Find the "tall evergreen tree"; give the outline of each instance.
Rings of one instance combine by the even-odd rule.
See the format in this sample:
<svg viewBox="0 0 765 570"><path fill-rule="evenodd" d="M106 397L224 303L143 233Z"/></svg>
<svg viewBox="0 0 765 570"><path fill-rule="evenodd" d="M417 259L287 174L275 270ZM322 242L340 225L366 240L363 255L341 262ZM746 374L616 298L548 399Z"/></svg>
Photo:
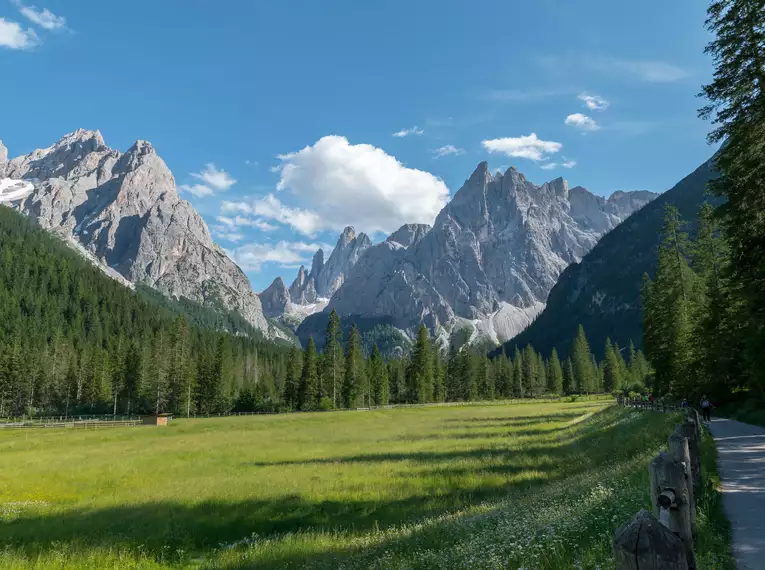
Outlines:
<svg viewBox="0 0 765 570"><path fill-rule="evenodd" d="M432 357L430 351L430 343L427 328L421 323L412 353L410 362L407 371L407 380L408 402L423 403L429 401L428 397L431 392L433 383L432 376Z"/></svg>
<svg viewBox="0 0 765 570"><path fill-rule="evenodd" d="M387 368L378 348L377 344L374 343L370 360L370 381L372 388L372 400L371 404L375 406L381 406L388 405L389 401L389 381Z"/></svg>
<svg viewBox="0 0 765 570"><path fill-rule="evenodd" d="M712 191L727 199L719 208L731 254L730 275L736 301L731 305L744 340L744 359L751 385L759 395L765 395L765 306L765 175L765 9L762 0L712 0L708 10L707 28L714 36L705 51L712 56L715 68L714 80L701 91L709 103L699 111L702 117L711 119L715 127L708 137L712 143L726 141L713 159L720 177L710 183ZM653 363L658 377L664 373L663 363Z"/></svg>
<svg viewBox="0 0 765 570"><path fill-rule="evenodd" d="M603 381L604 387L604 391L608 393L618 392L621 388L622 384L622 370L618 360L617 354L611 342L610 338L606 339L604 354L604 369L603 373L604 377Z"/></svg>
<svg viewBox="0 0 765 570"><path fill-rule="evenodd" d="M332 400L334 407L338 407L341 393L340 387L342 386L344 377L343 366L344 362L343 345L343 336L340 320L334 308L330 313L326 331L322 362L323 364L321 388L321 396L329 396Z"/></svg>
<svg viewBox="0 0 765 570"><path fill-rule="evenodd" d="M550 393L559 395L563 394L564 379L563 378L563 371L557 351L554 347L552 350L549 367L548 379L548 390Z"/></svg>
<svg viewBox="0 0 765 570"><path fill-rule="evenodd" d="M563 368L563 393L568 394L574 393L578 391L576 381L573 365L570 357L564 361Z"/></svg>
<svg viewBox="0 0 765 570"><path fill-rule="evenodd" d="M360 338L359 331L354 323L349 335L346 347L344 371L344 378L342 388L342 392L343 404L345 408L355 408L358 404L358 397L365 383L364 366L364 362L361 350Z"/></svg>
<svg viewBox="0 0 765 570"><path fill-rule="evenodd" d="M595 389L595 385L596 381L592 363L592 357L589 346L583 327L579 324L577 335L573 343L571 354L571 359L576 387L578 391L586 393L592 393Z"/></svg>
<svg viewBox="0 0 765 570"><path fill-rule="evenodd" d="M303 363L298 400L298 405L301 410L314 410L318 405L318 384L319 380L318 369L318 357L313 339L310 336L303 359Z"/></svg>
<svg viewBox="0 0 765 570"><path fill-rule="evenodd" d="M524 389L524 383L523 379L524 373L524 360L522 354L516 346L514 353L513 360L513 395L519 398L523 398L525 394Z"/></svg>

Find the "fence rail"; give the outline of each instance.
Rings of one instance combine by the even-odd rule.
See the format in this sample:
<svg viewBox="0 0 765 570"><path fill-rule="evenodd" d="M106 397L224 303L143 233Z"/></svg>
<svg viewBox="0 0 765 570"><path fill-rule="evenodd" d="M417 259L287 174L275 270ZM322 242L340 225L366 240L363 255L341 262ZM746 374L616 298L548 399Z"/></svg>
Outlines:
<svg viewBox="0 0 765 570"><path fill-rule="evenodd" d="M113 427L121 427L143 425L142 419L134 419L132 420L98 421L93 421L87 420L83 421L39 422L15 422L0 424L0 429L34 429L57 428L92 429L97 429Z"/></svg>
<svg viewBox="0 0 765 570"><path fill-rule="evenodd" d="M697 411L686 407L680 408L665 404L618 398L617 404L627 407L663 412L685 411L682 421L668 439L668 451L661 453L649 463L650 485L653 513L642 510L615 532L612 543L617 570L697 570L693 544L696 533L696 499L701 483L700 458L701 424Z"/></svg>

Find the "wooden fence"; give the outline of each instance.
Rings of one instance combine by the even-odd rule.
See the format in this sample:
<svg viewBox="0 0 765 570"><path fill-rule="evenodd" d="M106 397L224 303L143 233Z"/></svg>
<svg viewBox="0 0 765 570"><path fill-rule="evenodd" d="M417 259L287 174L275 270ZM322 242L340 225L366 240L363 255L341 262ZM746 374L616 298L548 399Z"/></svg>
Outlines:
<svg viewBox="0 0 765 570"><path fill-rule="evenodd" d="M701 482L700 459L701 425L697 411L690 408L680 408L657 403L636 401L620 398L617 403L624 406L663 412L683 412L682 419L668 439L668 450L659 454L649 465L651 498L653 506L652 514L645 510L640 511L614 534L612 543L617 570L697 570L694 552L694 540L696 532L696 498Z"/></svg>

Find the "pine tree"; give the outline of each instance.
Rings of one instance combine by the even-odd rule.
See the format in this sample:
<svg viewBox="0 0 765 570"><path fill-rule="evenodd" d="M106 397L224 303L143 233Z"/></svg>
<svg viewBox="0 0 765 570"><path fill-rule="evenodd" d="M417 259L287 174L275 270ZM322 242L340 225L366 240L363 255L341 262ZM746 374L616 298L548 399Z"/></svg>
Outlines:
<svg viewBox="0 0 765 570"><path fill-rule="evenodd" d="M384 406L389 404L389 381L387 368L382 358L379 350L377 344L374 343L370 360L370 380L372 388L372 400L371 404L375 406Z"/></svg>
<svg viewBox="0 0 765 570"><path fill-rule="evenodd" d="M299 405L301 376L303 368L302 363L302 354L299 348L294 346L291 350L283 386L283 392L282 396L284 404L290 409L298 409Z"/></svg>
<svg viewBox="0 0 765 570"><path fill-rule="evenodd" d="M338 407L344 375L343 368L344 359L343 350L343 335L340 320L335 310L333 308L330 314L326 331L322 362L323 363L321 396L327 396L331 398L333 403L333 407Z"/></svg>
<svg viewBox="0 0 765 570"><path fill-rule="evenodd" d="M355 324L354 324L349 335L346 347L344 374L344 378L342 386L342 394L343 404L345 408L355 408L358 404L357 400L362 389L365 383L364 370L364 362L361 350L359 332Z"/></svg>
<svg viewBox="0 0 765 570"><path fill-rule="evenodd" d="M589 346L583 327L579 324L577 335L572 346L571 357L576 388L579 392L590 393L594 391L596 381L592 361L592 357Z"/></svg>
<svg viewBox="0 0 765 570"><path fill-rule="evenodd" d="M712 56L715 67L714 80L701 91L710 103L699 111L702 118L710 118L715 126L708 138L713 143L725 142L714 157L715 167L721 176L710 183L711 191L727 200L718 208L730 251L730 276L732 301L729 305L743 343L743 358L737 354L739 342L727 334L733 327L725 326L719 331L722 339L734 342L728 349L732 357L713 373L722 376L723 385L730 377L741 376L759 397L765 395L765 305L765 174L765 27L765 9L762 0L713 0L708 9L707 29L715 36L704 51ZM662 363L653 363L657 378L664 373ZM742 364L746 371L741 375L735 368ZM653 354L646 345L647 354L653 362ZM725 365L732 365L734 370L726 370Z"/></svg>
<svg viewBox="0 0 765 570"><path fill-rule="evenodd" d="M435 344L432 351L433 353L433 388L432 401L437 402L441 402L445 401L445 377L445 368L441 358L441 352Z"/></svg>
<svg viewBox="0 0 765 570"><path fill-rule="evenodd" d="M516 345L513 358L513 393L515 397L522 398L525 396L523 379L524 373L524 360L522 354Z"/></svg>
<svg viewBox="0 0 765 570"><path fill-rule="evenodd" d="M430 388L432 385L432 358L430 352L430 342L428 336L428 332L424 324L421 324L418 333L412 353L411 358L407 372L407 386L408 396L407 401L414 403L423 403L429 401L428 396Z"/></svg>
<svg viewBox="0 0 765 570"><path fill-rule="evenodd" d="M572 361L570 357L564 361L563 370L563 393L568 394L576 393L578 390Z"/></svg>
<svg viewBox="0 0 765 570"><path fill-rule="evenodd" d="M564 386L563 371L557 351L554 347L552 350L549 367L548 378L548 391L551 393L560 395L564 393Z"/></svg>
<svg viewBox="0 0 765 570"><path fill-rule="evenodd" d="M451 402L463 399L463 386L462 381L464 372L462 368L463 360L454 344L450 344L446 371L445 388L445 400Z"/></svg>
<svg viewBox="0 0 765 570"><path fill-rule="evenodd" d="M620 391L622 384L622 372L615 349L611 342L610 338L606 338L604 357L603 386L605 392L612 393Z"/></svg>
<svg viewBox="0 0 765 570"><path fill-rule="evenodd" d="M663 232L663 241L660 247L658 264L655 281L644 277L643 298L644 330L644 342L647 354L655 369L654 390L657 394L665 394L671 390L678 393L687 391L688 386L683 384L690 375L690 366L694 358L691 334L695 285L695 276L689 266L690 246L687 235L682 230L683 223L675 206L666 203Z"/></svg>
<svg viewBox="0 0 765 570"><path fill-rule="evenodd" d="M300 410L314 410L318 405L318 357L313 339L310 336L304 356L298 399L298 405Z"/></svg>

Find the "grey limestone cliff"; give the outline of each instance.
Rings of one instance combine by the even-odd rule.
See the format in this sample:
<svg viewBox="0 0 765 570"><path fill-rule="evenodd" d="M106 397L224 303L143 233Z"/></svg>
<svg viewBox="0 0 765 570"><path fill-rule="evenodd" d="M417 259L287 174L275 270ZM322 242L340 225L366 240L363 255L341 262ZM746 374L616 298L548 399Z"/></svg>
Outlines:
<svg viewBox="0 0 765 570"><path fill-rule="evenodd" d="M37 220L41 226L77 241L97 259L132 282L143 282L170 296L187 298L209 305L237 311L252 324L270 336L274 332L263 313L259 298L253 291L245 274L212 240L206 224L189 203L179 197L172 174L150 143L139 140L125 153L109 148L99 132L79 129L51 146L8 161L5 168L6 177L33 182L35 191L19 205L21 211Z"/></svg>

